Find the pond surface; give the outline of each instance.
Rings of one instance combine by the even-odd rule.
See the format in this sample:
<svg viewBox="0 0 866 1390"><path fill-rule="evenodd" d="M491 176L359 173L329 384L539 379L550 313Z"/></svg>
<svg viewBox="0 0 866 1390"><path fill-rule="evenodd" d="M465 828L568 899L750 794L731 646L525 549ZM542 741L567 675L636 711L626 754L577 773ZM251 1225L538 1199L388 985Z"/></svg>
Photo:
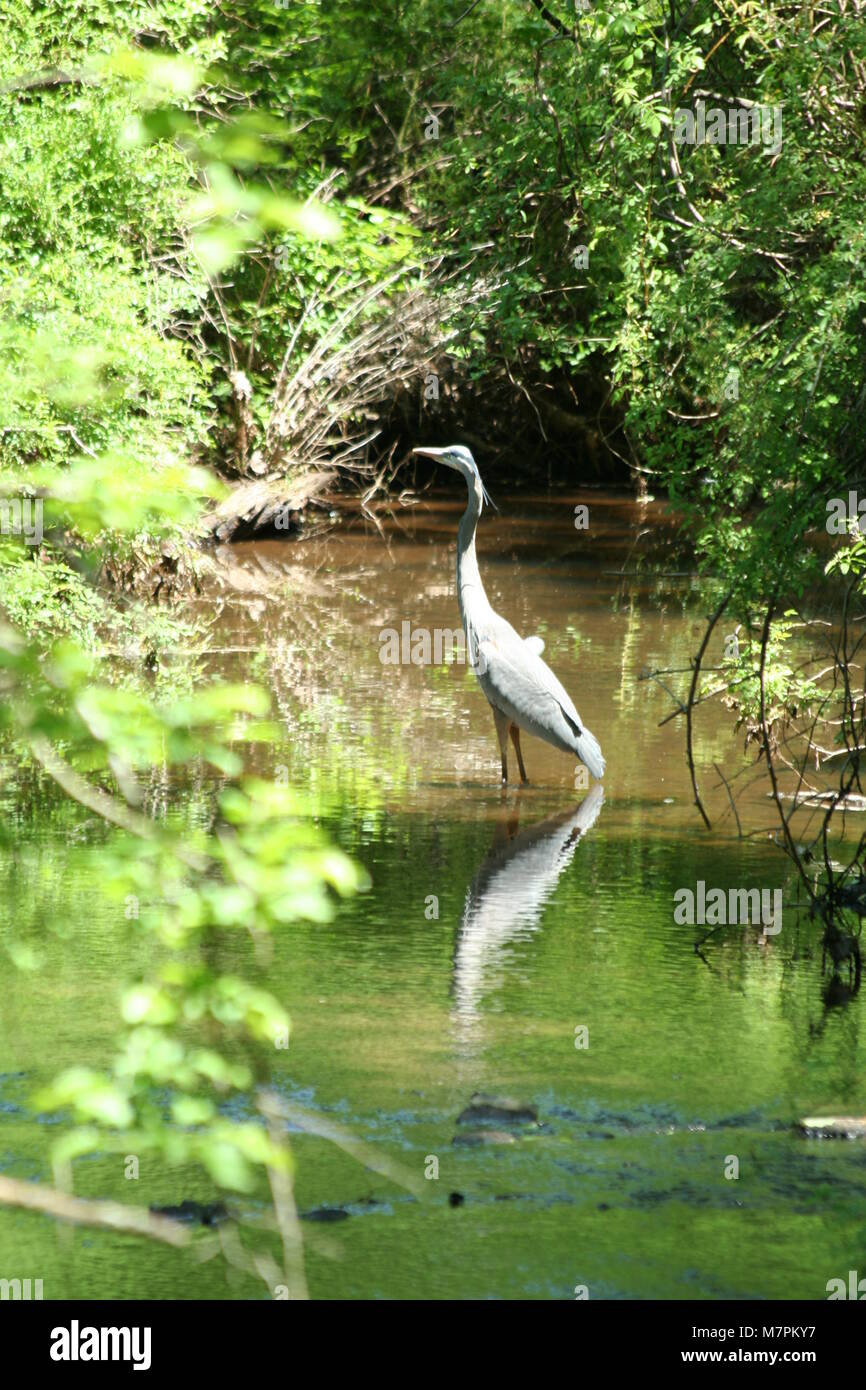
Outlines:
<svg viewBox="0 0 866 1390"><path fill-rule="evenodd" d="M453 550L463 498L452 493L369 520L356 514L319 539L239 545L224 553L200 606L212 619L210 672L270 685L281 724L279 741L250 751L255 770L303 788L334 839L368 868L373 887L324 926L299 925L275 940L266 982L292 1013L291 1047L275 1063L274 1081L284 1092L427 1180L419 1201L320 1138L296 1136L298 1207L321 1218L304 1223L310 1294L327 1298L573 1298L581 1285L592 1298L826 1298L826 1281L866 1267L866 1144L802 1139L793 1126L807 1114L866 1114L866 1063L861 1000L828 995L817 926L796 910L796 895L761 778L738 799L739 829L717 766L735 790L748 784L754 760L715 703L696 716L695 757L713 830L705 831L693 804L680 719L659 683L639 679L646 669L681 668L663 680L681 695L713 599L700 596L677 549L675 528L657 504L595 493L498 497L501 513L482 517L477 550L491 603L525 635L534 633L608 759L603 788L580 786L573 760L526 736L522 744L531 786L501 789L494 720L466 665L382 664L382 630L457 628ZM118 1032L117 987L146 965L148 941L131 936L99 889L103 828L41 796L25 808L3 803L19 847L3 851L4 935L43 942L49 966L20 989L11 964L0 1009L0 1172L45 1180L52 1127L26 1108L34 1087L72 1061L100 1065ZM126 1238L57 1229L46 1219L0 1209L0 1276L43 1277L46 1297L261 1297L248 1276ZM709 888L785 890L781 932L750 924L709 929L674 921L675 893L701 881ZM132 1198L114 1157L76 1164L76 1192L150 1203L214 1198L199 1175L143 1169ZM477 1093L512 1098L537 1112L538 1122L465 1113ZM153 807L207 798L208 786L159 787ZM229 939L214 946L223 967L240 948ZM575 504L590 506L588 530L574 529ZM721 631L707 664L722 657Z"/></svg>

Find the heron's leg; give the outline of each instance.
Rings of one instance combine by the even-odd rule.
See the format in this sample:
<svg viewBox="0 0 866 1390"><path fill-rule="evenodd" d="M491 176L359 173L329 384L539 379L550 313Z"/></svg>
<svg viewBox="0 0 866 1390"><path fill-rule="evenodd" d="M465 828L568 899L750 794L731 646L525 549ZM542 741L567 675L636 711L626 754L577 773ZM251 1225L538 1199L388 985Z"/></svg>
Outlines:
<svg viewBox="0 0 866 1390"><path fill-rule="evenodd" d="M528 779L522 757L520 745L520 732L519 727L515 724L511 722L510 729L510 734L515 750L522 782L527 785Z"/></svg>
<svg viewBox="0 0 866 1390"><path fill-rule="evenodd" d="M508 779L507 768L507 733L510 721L508 717L492 707L499 743L501 755L501 763L502 783L506 784Z"/></svg>

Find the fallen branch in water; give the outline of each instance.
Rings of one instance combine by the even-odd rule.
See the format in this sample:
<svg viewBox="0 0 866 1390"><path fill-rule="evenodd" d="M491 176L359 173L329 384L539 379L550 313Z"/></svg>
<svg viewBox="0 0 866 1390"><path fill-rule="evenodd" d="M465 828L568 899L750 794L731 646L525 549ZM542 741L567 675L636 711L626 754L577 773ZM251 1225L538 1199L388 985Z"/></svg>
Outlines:
<svg viewBox="0 0 866 1390"><path fill-rule="evenodd" d="M866 811L866 795L851 793L842 797L835 791L808 791L797 793L778 792L778 800L795 802L797 806L822 805L830 805L835 809L852 811ZM765 794L770 798L775 797L772 791Z"/></svg>
<svg viewBox="0 0 866 1390"><path fill-rule="evenodd" d="M148 1209L108 1200L83 1199L53 1188L8 1177L0 1177L0 1205L11 1206L41 1212L72 1223L145 1236L176 1247L189 1245L192 1233L180 1223L169 1218L151 1213Z"/></svg>
<svg viewBox="0 0 866 1390"><path fill-rule="evenodd" d="M328 1140L336 1145L365 1167L394 1182L419 1198L426 1188L408 1169L381 1154L371 1146L356 1138L348 1131L331 1120L302 1108L271 1093L268 1098L269 1113L306 1132Z"/></svg>

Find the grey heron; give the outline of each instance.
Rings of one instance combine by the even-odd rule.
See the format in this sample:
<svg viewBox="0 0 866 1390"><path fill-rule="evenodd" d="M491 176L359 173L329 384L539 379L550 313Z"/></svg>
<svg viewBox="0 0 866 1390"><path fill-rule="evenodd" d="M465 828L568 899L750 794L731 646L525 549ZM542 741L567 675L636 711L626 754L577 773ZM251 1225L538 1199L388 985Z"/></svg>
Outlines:
<svg viewBox="0 0 866 1390"><path fill-rule="evenodd" d="M502 783L507 783L507 741L510 734L515 750L522 782L528 782L520 746L520 730L535 735L564 752L576 755L594 777L602 778L606 764L597 740L585 727L569 695L541 657L545 643L537 635L524 639L490 605L480 576L475 549L476 530L484 501L490 502L471 451L461 444L442 448L418 447L412 452L427 456L461 473L468 486L468 504L458 528L457 581L459 606L470 660L493 714L501 752Z"/></svg>

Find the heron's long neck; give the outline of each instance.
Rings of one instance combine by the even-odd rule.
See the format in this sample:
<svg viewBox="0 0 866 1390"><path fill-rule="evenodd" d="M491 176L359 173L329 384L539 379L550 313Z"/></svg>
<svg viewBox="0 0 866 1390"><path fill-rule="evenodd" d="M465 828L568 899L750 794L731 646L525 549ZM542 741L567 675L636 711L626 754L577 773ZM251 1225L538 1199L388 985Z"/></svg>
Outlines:
<svg viewBox="0 0 866 1390"><path fill-rule="evenodd" d="M490 607L481 579L475 549L475 535L481 508L481 500L475 487L470 485L468 505L459 525L457 555L457 577L458 597L461 615L465 628L467 611L474 615Z"/></svg>

